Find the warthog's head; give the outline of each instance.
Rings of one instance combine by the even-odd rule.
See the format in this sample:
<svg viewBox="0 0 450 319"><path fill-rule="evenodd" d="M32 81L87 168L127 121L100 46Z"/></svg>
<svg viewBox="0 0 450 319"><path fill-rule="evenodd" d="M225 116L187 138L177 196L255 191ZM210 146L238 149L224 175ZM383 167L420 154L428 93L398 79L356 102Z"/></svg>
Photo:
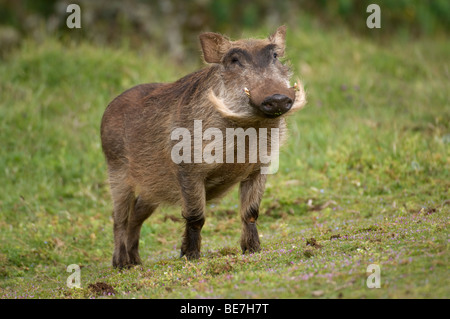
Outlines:
<svg viewBox="0 0 450 319"><path fill-rule="evenodd" d="M219 93L210 92L210 99L224 116L237 118L253 117L262 118L275 118L291 110L300 108L306 103L304 91L300 81L291 86L290 81L291 73L288 67L280 61L285 52L285 42L286 26L280 26L275 33L266 39L247 39L232 41L217 33L204 33L199 36L205 61L209 63L216 63L221 84Z"/></svg>

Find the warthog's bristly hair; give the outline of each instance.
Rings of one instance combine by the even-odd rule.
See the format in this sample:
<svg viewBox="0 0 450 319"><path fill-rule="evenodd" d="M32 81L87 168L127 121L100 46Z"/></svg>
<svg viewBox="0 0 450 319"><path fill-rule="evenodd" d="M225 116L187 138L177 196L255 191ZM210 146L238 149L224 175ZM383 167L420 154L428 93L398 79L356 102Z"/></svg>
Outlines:
<svg viewBox="0 0 450 319"><path fill-rule="evenodd" d="M294 86L290 85L291 72L288 66L277 58L284 56L286 27L282 26L266 39L247 39L232 41L220 34L208 32L199 36L204 60L211 65L183 77L172 83L152 83L135 86L118 96L108 105L102 118L101 129L102 148L106 159L113 203L114 237L114 252L112 262L114 267L124 267L141 263L138 250L141 227L144 221L163 203L181 206L185 227L180 249L182 255L189 259L200 258L201 230L205 222L206 202L223 196L236 184L240 185L240 212L242 224L241 247L243 252L259 252L260 244L256 223L259 215L259 208L265 187L267 163L260 160L250 161L250 151L255 154L256 142L262 141L266 143L266 155L278 154L278 147L286 138L285 117L302 108L306 103L306 94L302 84L298 79ZM250 136L244 136L244 160L232 162L205 162L203 151L213 145L231 152L233 159L238 157L239 145L228 141L203 139L204 132L218 131L224 135L228 129L257 132L257 136L250 143ZM172 153L180 139L185 139L189 138L184 154L197 156L201 161L175 161ZM200 122L201 139L192 139L191 135L197 127ZM172 135L182 129L181 136ZM259 132L267 132L266 136Z"/></svg>

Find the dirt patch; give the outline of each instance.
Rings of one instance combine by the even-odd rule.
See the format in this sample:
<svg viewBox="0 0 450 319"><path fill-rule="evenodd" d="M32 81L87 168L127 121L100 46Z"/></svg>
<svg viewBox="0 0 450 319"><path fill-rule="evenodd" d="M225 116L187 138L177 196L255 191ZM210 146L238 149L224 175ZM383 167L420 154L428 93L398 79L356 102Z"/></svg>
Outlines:
<svg viewBox="0 0 450 319"><path fill-rule="evenodd" d="M423 208L418 212L421 213L422 213L426 215L430 215L436 212L437 210L438 209L431 207L427 207L429 208Z"/></svg>
<svg viewBox="0 0 450 319"><path fill-rule="evenodd" d="M208 266L207 274L208 273L212 275L218 275L223 273L230 272L233 268L232 264L235 262L231 261L231 263L227 260L225 260L225 263L215 262L210 263Z"/></svg>
<svg viewBox="0 0 450 319"><path fill-rule="evenodd" d="M373 225L370 226L365 228L362 228L358 231L360 232L364 232L379 231L383 231L383 228L379 226Z"/></svg>
<svg viewBox="0 0 450 319"><path fill-rule="evenodd" d="M418 214L421 215L430 215L437 212L439 210L435 207L420 207L406 208L408 207L404 204L403 203L403 207L410 213L414 215ZM446 205L450 203L450 200L445 200L441 206L442 206Z"/></svg>
<svg viewBox="0 0 450 319"><path fill-rule="evenodd" d="M303 254L306 258L310 258L314 256L314 251L310 249L305 249L307 250L304 250Z"/></svg>
<svg viewBox="0 0 450 319"><path fill-rule="evenodd" d="M306 245L309 246L313 247L317 249L321 248L323 246L319 244L315 238L311 238L306 240Z"/></svg>
<svg viewBox="0 0 450 319"><path fill-rule="evenodd" d="M340 234L338 234L330 236L330 240L337 239L341 238Z"/></svg>
<svg viewBox="0 0 450 319"><path fill-rule="evenodd" d="M98 283L90 284L88 285L88 289L94 294L99 296L114 295L117 293L113 287L103 282L96 282Z"/></svg>

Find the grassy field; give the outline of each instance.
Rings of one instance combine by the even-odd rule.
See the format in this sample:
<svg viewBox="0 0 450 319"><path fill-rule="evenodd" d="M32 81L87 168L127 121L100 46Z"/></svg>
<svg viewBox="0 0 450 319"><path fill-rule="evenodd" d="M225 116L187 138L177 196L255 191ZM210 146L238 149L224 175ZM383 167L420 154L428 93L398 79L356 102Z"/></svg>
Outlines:
<svg viewBox="0 0 450 319"><path fill-rule="evenodd" d="M287 42L287 52L296 75L300 75L308 92L308 106L289 119L290 138L280 157L280 171L269 178L258 221L262 245L262 253L242 255L239 248L240 224L236 189L219 203L209 205L203 233L202 258L192 262L178 258L183 225L178 208L162 207L143 225L140 246L143 266L123 271L111 269L113 244L111 211L112 207L99 135L100 118L109 101L124 90L138 83L172 81L201 67L200 56L197 64L175 65L162 54L148 49L140 50L101 48L86 44L63 45L51 38L39 43L29 41L0 64L0 298L351 298L449 298L449 277L450 143L449 66L450 46L447 40L396 41L377 43L337 31L289 30ZM366 268L373 263L380 266L381 289L368 289ZM66 285L69 264L81 265L81 288L70 289Z"/></svg>

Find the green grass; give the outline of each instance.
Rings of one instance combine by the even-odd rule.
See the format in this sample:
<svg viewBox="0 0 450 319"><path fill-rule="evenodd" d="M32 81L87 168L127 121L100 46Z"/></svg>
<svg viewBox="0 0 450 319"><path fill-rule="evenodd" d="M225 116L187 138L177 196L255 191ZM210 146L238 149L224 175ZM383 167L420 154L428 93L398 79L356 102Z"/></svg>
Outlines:
<svg viewBox="0 0 450 319"><path fill-rule="evenodd" d="M269 179L259 218L262 253L242 256L239 249L240 224L236 189L218 204L209 204L203 233L202 259L191 262L178 258L182 228L178 208L162 208L144 224L140 244L143 266L119 272L110 267L113 245L110 195L99 137L100 118L109 101L124 90L138 83L175 80L201 65L175 65L159 53L148 49L137 53L126 48L100 48L85 44L63 45L50 38L38 44L29 41L0 65L0 177L3 185L0 194L0 298L201 298L449 298L448 274L450 157L449 41L424 39L409 43L396 41L378 44L343 33L289 30L287 51L295 72L304 81L308 94L308 107L289 119L290 139L280 155L280 171ZM366 269L371 264L379 264L381 272L381 289L368 289ZM81 289L69 289L66 285L69 264L81 265ZM114 288L114 294L106 297L88 286L102 281ZM312 237L319 245L309 245Z"/></svg>

